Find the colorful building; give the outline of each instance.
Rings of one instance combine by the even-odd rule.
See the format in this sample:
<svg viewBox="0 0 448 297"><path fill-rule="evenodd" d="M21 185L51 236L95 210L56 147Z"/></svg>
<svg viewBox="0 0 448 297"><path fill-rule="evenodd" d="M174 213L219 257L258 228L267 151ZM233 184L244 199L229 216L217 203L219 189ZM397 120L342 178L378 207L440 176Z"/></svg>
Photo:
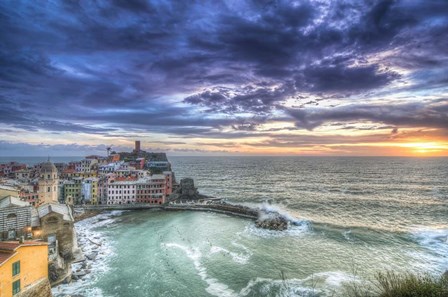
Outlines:
<svg viewBox="0 0 448 297"><path fill-rule="evenodd" d="M64 181L64 187L63 185L64 191L64 201L66 201L67 200L69 196L73 198L75 204L79 203L80 202L82 197L81 196L82 182L83 178L74 178L71 180Z"/></svg>
<svg viewBox="0 0 448 297"><path fill-rule="evenodd" d="M81 198L82 202L96 205L97 203L98 205L98 178L87 178L82 181L81 186Z"/></svg>
<svg viewBox="0 0 448 297"><path fill-rule="evenodd" d="M0 296L5 297L11 297L21 292L25 292L36 284L48 280L48 243L31 241L21 243L16 241L11 241L9 242L0 242Z"/></svg>
<svg viewBox="0 0 448 297"><path fill-rule="evenodd" d="M173 175L171 171L167 171L162 174L155 174L151 176L147 176L141 177L137 176L125 177L110 177L101 183L102 190L100 191L102 195L101 200L101 204L130 204L139 203L162 204L166 202L166 197L172 193L172 189Z"/></svg>

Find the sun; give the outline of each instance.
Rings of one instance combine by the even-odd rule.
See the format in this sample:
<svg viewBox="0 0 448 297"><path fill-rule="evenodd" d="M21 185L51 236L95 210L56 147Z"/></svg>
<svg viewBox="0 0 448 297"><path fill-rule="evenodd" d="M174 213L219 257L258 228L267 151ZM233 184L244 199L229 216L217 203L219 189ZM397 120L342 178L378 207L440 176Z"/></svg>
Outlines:
<svg viewBox="0 0 448 297"><path fill-rule="evenodd" d="M446 145L440 143L432 142L427 142L423 143L407 143L402 146L410 148L415 154L423 155L422 154L426 155L429 154L436 154L441 152L447 149Z"/></svg>

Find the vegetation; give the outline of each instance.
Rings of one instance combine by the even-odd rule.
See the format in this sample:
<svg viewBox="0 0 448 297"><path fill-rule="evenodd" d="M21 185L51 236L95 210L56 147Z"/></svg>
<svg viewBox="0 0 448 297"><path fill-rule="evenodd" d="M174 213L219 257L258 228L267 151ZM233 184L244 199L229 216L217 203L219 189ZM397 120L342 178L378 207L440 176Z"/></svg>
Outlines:
<svg viewBox="0 0 448 297"><path fill-rule="evenodd" d="M448 297L448 276L435 277L426 274L422 275L408 274L399 274L392 272L378 273L374 280L369 286L363 285L353 284L347 287L347 296L352 297Z"/></svg>

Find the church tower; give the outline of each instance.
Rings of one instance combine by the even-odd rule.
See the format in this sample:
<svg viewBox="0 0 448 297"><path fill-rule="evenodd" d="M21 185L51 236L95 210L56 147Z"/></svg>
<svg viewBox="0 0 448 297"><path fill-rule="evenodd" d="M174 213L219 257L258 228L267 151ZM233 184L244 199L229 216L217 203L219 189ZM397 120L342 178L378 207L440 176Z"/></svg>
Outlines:
<svg viewBox="0 0 448 297"><path fill-rule="evenodd" d="M39 205L46 203L58 203L58 182L59 182L57 169L54 164L49 161L41 165L40 173L38 181L39 191Z"/></svg>

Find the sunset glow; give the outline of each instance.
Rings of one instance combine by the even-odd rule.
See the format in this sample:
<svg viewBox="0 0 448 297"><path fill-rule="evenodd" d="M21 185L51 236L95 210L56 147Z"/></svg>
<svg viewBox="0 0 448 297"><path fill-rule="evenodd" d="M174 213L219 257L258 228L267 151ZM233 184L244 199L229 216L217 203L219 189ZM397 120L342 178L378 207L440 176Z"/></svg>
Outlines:
<svg viewBox="0 0 448 297"><path fill-rule="evenodd" d="M63 3L51 2L44 6L32 1L11 4L6 1L0 4L4 16L0 19L2 42L0 61L2 72L0 79L0 155L82 155L86 153L104 154L110 144L118 150L131 150L134 139L140 139L144 148L176 155L299 155L326 156L342 155L367 156L448 156L448 43L448 21L445 1L307 1L297 2L218 1L169 4L163 1L132 1L120 3L97 2Z"/></svg>

